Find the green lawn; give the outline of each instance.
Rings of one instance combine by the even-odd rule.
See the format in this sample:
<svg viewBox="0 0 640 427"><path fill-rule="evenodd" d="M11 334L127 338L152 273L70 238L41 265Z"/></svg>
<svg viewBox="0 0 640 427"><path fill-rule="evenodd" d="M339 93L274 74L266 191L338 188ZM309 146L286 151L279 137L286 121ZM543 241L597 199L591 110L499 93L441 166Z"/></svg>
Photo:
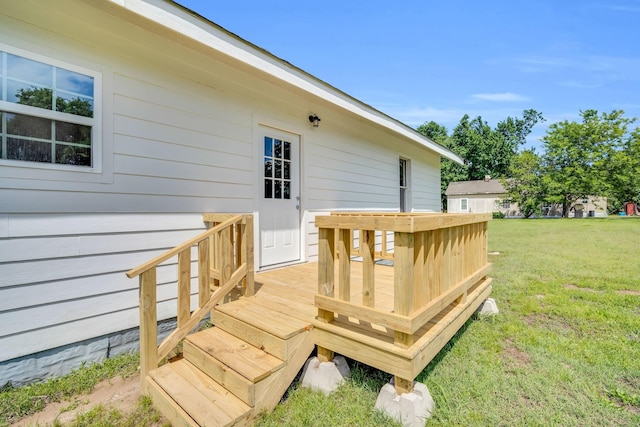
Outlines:
<svg viewBox="0 0 640 427"><path fill-rule="evenodd" d="M436 408L428 426L625 426L640 426L640 220L632 218L558 220L493 220L489 227L489 250L500 254L489 256L493 265L493 296L501 312L495 318L471 319L417 379L428 386L436 402ZM357 365L353 380L334 395L327 397L304 390L292 389L287 399L273 413L263 417L258 425L268 426L283 425L390 425L389 421L371 412L379 387L388 378L385 374Z"/></svg>
<svg viewBox="0 0 640 427"><path fill-rule="evenodd" d="M489 227L489 251L500 253L489 257L493 265L493 294L501 313L497 316L470 319L418 378L429 387L437 406L427 426L640 426L640 218L591 219L576 220L493 220ZM292 386L283 402L271 413L258 420L259 426L387 426L398 425L373 410L377 392L390 375L352 362L352 379L330 396ZM115 364L125 374L137 365L137 360L126 357L107 362L104 367L89 367L68 377L21 389L0 391L0 425L38 409L37 403L65 398L112 373ZM137 413L129 417L100 408L77 420L76 425L111 425L115 423L141 427L157 416L143 400Z"/></svg>

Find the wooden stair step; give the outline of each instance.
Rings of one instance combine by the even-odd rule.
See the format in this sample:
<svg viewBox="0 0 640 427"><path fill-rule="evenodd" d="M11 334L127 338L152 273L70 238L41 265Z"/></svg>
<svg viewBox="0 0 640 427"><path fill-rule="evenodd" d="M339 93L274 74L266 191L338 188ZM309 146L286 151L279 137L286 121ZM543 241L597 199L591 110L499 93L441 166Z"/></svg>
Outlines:
<svg viewBox="0 0 640 427"><path fill-rule="evenodd" d="M172 409L162 413L181 414L188 414L188 418L183 420L169 419L175 425L193 425L219 427L241 424L248 420L253 409L246 404L186 360L182 359L162 366L149 373L148 388L155 403L162 407Z"/></svg>
<svg viewBox="0 0 640 427"><path fill-rule="evenodd" d="M279 338L286 340L309 328L310 323L267 308L251 301L253 297L241 299L230 303L220 305L215 308L217 310L251 325L261 329Z"/></svg>
<svg viewBox="0 0 640 427"><path fill-rule="evenodd" d="M268 376L282 367L284 362L277 358L231 334L219 328L213 327L191 335L185 339L205 353L221 362L253 383L255 383Z"/></svg>

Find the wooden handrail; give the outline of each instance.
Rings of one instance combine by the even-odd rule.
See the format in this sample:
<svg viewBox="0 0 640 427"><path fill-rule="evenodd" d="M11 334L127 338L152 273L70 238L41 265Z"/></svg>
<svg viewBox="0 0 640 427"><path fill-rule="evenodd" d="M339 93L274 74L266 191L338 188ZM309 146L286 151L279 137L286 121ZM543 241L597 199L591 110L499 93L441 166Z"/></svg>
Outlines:
<svg viewBox="0 0 640 427"><path fill-rule="evenodd" d="M206 222L215 222L216 218L225 220L204 232L126 273L129 278L139 276L140 290L140 366L143 389L146 389L146 377L149 371L157 367L160 360L166 357L204 318L219 303L237 286L242 283L246 296L252 295L254 291L253 220L252 215L209 215ZM157 280L157 267L162 263L177 256L177 328L158 345L157 340L157 300L156 296ZM197 244L198 286L198 307L192 312L190 303L191 295L191 249ZM215 279L211 276L214 271Z"/></svg>
<svg viewBox="0 0 640 427"><path fill-rule="evenodd" d="M181 244L173 248L145 263L128 271L126 274L128 278L133 278L156 266L169 259L188 248L190 248L205 239L225 228L242 220L243 215L235 215L227 220Z"/></svg>
<svg viewBox="0 0 640 427"><path fill-rule="evenodd" d="M315 299L319 318L332 323L335 313L379 325L395 331L396 345L405 348L413 344L413 334L425 325L444 308L456 300L465 301L467 290L487 276L491 268L487 258L486 223L492 217L488 214L382 213L358 212L337 212L330 215L316 217L316 225L319 229L319 271L318 294ZM384 311L376 307L375 284L375 260L380 258L392 259L394 268L393 311ZM351 301L351 256L362 256L362 301ZM394 233L393 252L388 254L386 245L381 245L382 251L376 251L376 233L382 233L382 242L386 243L388 231ZM359 234L359 248L353 248L353 234L356 230ZM338 277L336 281L334 265L338 267ZM344 242L350 238L350 245Z"/></svg>

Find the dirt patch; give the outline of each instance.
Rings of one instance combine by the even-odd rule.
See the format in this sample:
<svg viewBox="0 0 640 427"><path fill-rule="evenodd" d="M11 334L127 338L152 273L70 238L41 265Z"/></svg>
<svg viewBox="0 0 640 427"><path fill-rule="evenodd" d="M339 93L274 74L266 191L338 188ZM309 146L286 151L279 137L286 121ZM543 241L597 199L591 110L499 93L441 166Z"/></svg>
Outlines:
<svg viewBox="0 0 640 427"><path fill-rule="evenodd" d="M574 327L567 321L562 318L549 316L550 315L537 313L535 314L531 314L523 318L524 323L528 326L537 328L550 330L562 335L566 335L572 332L576 332Z"/></svg>
<svg viewBox="0 0 640 427"><path fill-rule="evenodd" d="M616 293L620 295L631 295L640 296L640 291L634 290L617 290Z"/></svg>
<svg viewBox="0 0 640 427"><path fill-rule="evenodd" d="M39 425L44 426L53 425L56 420L63 424L72 422L77 415L85 412L101 404L106 407L115 407L123 413L128 413L133 411L142 395L140 385L140 378L138 374L127 378L117 377L98 383L90 394L75 396L72 400L49 404L41 411L11 425L23 427Z"/></svg>
<svg viewBox="0 0 640 427"><path fill-rule="evenodd" d="M566 289L583 291L584 292L588 292L597 293L598 291L594 289L586 287L580 287L574 284L570 284L565 284L564 287Z"/></svg>
<svg viewBox="0 0 640 427"><path fill-rule="evenodd" d="M513 369L518 368L522 368L528 366L531 362L531 358L529 354L519 349L511 339L507 339L504 346L503 353L503 357L508 367Z"/></svg>

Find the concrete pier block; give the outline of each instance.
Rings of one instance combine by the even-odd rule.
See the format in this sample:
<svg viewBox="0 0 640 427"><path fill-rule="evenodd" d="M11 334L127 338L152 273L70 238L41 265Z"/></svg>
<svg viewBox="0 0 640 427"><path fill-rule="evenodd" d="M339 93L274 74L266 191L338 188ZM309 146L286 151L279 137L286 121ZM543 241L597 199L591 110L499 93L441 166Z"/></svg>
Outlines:
<svg viewBox="0 0 640 427"><path fill-rule="evenodd" d="M499 311L496 303L494 299L493 298L489 298L483 302L479 307L477 312L481 315L495 315L499 313Z"/></svg>
<svg viewBox="0 0 640 427"><path fill-rule="evenodd" d="M338 388L345 378L350 377L350 370L344 357L340 356L335 356L332 362L320 362L317 357L313 357L307 360L303 370L302 379L302 387L323 391L325 394L329 394Z"/></svg>
<svg viewBox="0 0 640 427"><path fill-rule="evenodd" d="M381 411L390 417L400 422L406 427L424 427L427 420L431 415L435 404L425 384L415 382L413 392L398 395L393 384L389 382L383 386L376 401L375 408Z"/></svg>

